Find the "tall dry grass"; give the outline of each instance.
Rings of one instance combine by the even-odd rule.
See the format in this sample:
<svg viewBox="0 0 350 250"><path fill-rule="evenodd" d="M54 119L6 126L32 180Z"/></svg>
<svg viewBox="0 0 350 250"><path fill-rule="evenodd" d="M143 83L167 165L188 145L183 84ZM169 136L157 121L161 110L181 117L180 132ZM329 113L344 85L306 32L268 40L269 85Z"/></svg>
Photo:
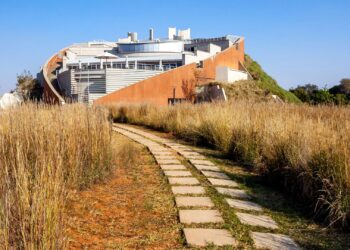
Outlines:
<svg viewBox="0 0 350 250"><path fill-rule="evenodd" d="M210 144L223 152L229 157L252 165L268 182L282 186L290 193L301 198L312 206L315 216L333 225L349 227L350 219L350 109L346 107L334 107L324 106L314 107L303 105L299 105L268 103L256 103L239 101L238 102L195 105L181 105L173 107L157 107L146 105L135 106L129 105L122 105L110 107L111 116L117 121L143 125L157 129L172 132L177 136L198 143Z"/></svg>
<svg viewBox="0 0 350 250"><path fill-rule="evenodd" d="M78 105L69 105L61 107L28 104L17 108L6 110L0 110L0 243L1 249L65 249L67 241L64 232L65 219L63 214L68 190L75 188L83 188L106 176L112 170L111 130L106 111L98 108L89 108Z"/></svg>

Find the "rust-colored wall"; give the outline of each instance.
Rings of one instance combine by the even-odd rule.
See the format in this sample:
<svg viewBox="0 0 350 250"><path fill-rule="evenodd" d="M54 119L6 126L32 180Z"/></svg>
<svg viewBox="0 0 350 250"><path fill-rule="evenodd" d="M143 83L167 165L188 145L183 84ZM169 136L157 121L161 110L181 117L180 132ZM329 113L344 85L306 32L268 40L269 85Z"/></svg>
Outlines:
<svg viewBox="0 0 350 250"><path fill-rule="evenodd" d="M99 105L122 102L131 103L150 103L158 105L168 105L168 98L173 98L173 87L176 86L176 98L184 98L184 95L182 91L182 87L183 81L194 81L195 79L194 73L196 69L196 64L192 63L172 70L144 80L100 98L95 101L94 104ZM216 71L216 66L227 66L233 69L240 69L240 65L239 62L244 62L244 41L242 40L237 47L233 46L204 61L203 62L203 66L200 77L207 79L215 79Z"/></svg>
<svg viewBox="0 0 350 250"><path fill-rule="evenodd" d="M244 62L244 40L242 40L237 46L235 45L223 51L212 57L205 60L204 59L203 66L203 73L202 73L204 77L214 79L216 78L216 67L219 66L227 66L233 69L235 69L239 70L240 66L239 62Z"/></svg>
<svg viewBox="0 0 350 250"><path fill-rule="evenodd" d="M182 82L185 80L194 80L194 71L197 65L193 63L166 72L144 80L132 85L112 93L96 100L93 104L106 104L119 102L142 103L150 103L158 105L168 105L168 98L173 98L173 90L175 85L176 94L176 98L184 98L182 91Z"/></svg>

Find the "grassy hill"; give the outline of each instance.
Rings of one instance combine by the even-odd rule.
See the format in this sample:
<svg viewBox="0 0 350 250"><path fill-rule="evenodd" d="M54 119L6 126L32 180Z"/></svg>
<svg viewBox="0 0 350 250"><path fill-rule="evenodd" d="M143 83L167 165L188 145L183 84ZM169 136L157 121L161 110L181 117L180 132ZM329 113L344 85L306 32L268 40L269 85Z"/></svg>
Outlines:
<svg viewBox="0 0 350 250"><path fill-rule="evenodd" d="M258 88L262 90L270 92L270 93L278 96L283 100L287 102L296 103L301 103L301 101L292 93L286 90L279 86L277 82L263 70L261 66L248 55L245 55L245 66L253 78L254 81ZM256 89L255 85L253 89Z"/></svg>
<svg viewBox="0 0 350 250"><path fill-rule="evenodd" d="M233 84L223 83L217 83L225 89L226 97L227 95L228 100L245 100L261 102L266 102L275 100L272 95L274 94L270 91L263 88L259 86L255 80L240 80L242 81L238 81Z"/></svg>

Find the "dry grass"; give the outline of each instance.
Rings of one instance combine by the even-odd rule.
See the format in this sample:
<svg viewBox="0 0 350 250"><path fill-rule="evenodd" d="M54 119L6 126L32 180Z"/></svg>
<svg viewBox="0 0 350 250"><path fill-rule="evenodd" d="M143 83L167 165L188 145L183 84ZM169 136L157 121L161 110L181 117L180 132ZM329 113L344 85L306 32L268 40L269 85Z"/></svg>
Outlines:
<svg viewBox="0 0 350 250"><path fill-rule="evenodd" d="M66 238L64 234L65 219L63 215L67 192L74 188L83 188L101 179L112 170L111 159L112 155L111 146L111 128L105 111L97 108L89 108L77 105L72 105L60 107L52 107L40 105L28 104L20 107L0 112L0 244L3 249L63 249L66 245Z"/></svg>
<svg viewBox="0 0 350 250"><path fill-rule="evenodd" d="M236 102L198 105L181 105L174 107L157 107L145 105L136 106L126 105L110 107L111 116L117 121L145 125L156 129L173 132L177 136L198 143L210 144L225 153L228 157L241 161L254 167L255 171L261 174L269 183L283 186L286 191L301 198L312 206L315 217L335 226L349 227L350 221L350 153L350 109L346 107L332 107L326 106L312 107L304 105L299 105L268 103L257 103L241 101Z"/></svg>

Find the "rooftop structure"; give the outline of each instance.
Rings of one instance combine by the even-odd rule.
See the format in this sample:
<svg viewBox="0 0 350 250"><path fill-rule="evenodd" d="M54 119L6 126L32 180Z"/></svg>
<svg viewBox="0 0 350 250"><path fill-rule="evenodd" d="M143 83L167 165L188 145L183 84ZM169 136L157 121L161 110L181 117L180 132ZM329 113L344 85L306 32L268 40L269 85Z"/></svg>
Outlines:
<svg viewBox="0 0 350 250"><path fill-rule="evenodd" d="M96 41L71 45L50 59L48 63L44 66L44 80L46 84L47 93L51 96L59 95L59 101L69 100L92 104L96 100L134 84L157 76L176 69L183 66L193 64L200 68L203 61L208 59L230 48L243 42L243 38L236 36L225 36L216 38L202 39L191 39L190 33L190 29L176 31L176 28L169 28L167 38L163 39L154 39L154 30L150 28L148 40L138 40L138 34L135 32L128 32L126 38L120 38L116 42Z"/></svg>

